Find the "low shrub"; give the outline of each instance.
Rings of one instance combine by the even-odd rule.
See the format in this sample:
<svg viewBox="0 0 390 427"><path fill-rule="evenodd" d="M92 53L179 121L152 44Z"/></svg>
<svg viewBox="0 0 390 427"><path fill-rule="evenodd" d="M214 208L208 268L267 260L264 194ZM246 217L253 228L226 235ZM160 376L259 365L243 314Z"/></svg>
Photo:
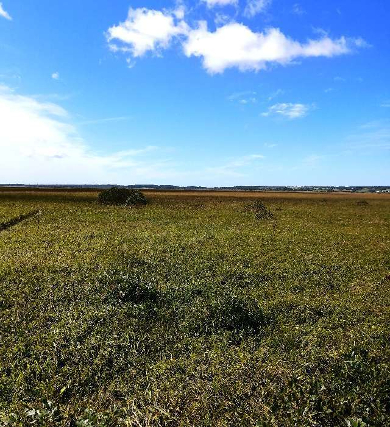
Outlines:
<svg viewBox="0 0 390 427"><path fill-rule="evenodd" d="M203 295L193 300L191 304L184 309L184 317L182 325L193 332L203 334L213 334L223 330L238 333L258 333L262 329L268 325L268 321L262 309L254 299L237 295L233 293L211 295L209 296Z"/></svg>
<svg viewBox="0 0 390 427"><path fill-rule="evenodd" d="M106 205L130 206L139 205L147 205L147 200L145 196L141 191L137 190L120 187L113 187L103 191L99 194L98 199L98 203Z"/></svg>
<svg viewBox="0 0 390 427"><path fill-rule="evenodd" d="M249 210L253 211L255 215L255 218L259 220L264 219L270 219L274 218L274 216L272 212L267 208L261 200L256 200L256 201L249 205Z"/></svg>
<svg viewBox="0 0 390 427"><path fill-rule="evenodd" d="M118 303L131 303L136 304L155 303L158 297L158 293L153 284L145 280L142 276L143 275L115 272L110 276L109 274L102 282L103 287L104 285L106 295L109 300Z"/></svg>

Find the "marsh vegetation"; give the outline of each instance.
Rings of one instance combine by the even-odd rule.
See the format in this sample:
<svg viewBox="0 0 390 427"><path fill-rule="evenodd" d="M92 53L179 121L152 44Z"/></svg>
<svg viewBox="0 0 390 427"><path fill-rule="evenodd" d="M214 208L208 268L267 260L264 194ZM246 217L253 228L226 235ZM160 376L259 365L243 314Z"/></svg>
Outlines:
<svg viewBox="0 0 390 427"><path fill-rule="evenodd" d="M16 426L240 426L390 426L390 197L385 195L328 195L232 193L147 193L149 204L139 209L98 204L96 192L4 191L0 193L0 222L41 209L40 225L34 217L0 232L0 425Z"/></svg>

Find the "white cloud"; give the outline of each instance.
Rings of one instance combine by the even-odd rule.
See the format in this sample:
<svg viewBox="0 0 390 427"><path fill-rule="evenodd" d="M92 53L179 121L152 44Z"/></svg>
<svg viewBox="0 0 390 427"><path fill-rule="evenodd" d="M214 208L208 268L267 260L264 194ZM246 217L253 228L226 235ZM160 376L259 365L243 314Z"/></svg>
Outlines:
<svg viewBox="0 0 390 427"><path fill-rule="evenodd" d="M383 108L390 108L390 101L386 101L382 103L381 106Z"/></svg>
<svg viewBox="0 0 390 427"><path fill-rule="evenodd" d="M181 2L180 0L179 2L178 0L176 9L172 12L175 17L179 20L183 20L185 16L186 11L186 7Z"/></svg>
<svg viewBox="0 0 390 427"><path fill-rule="evenodd" d="M310 57L330 57L350 53L355 44L355 40L348 40L344 37L333 40L327 37L316 40L310 40L306 43L302 44L287 37L278 29L272 28L263 33L256 33L246 26L238 23L231 23L219 28L214 32L209 32L206 21L200 21L198 29L190 31L187 39L184 43L184 51L187 57L194 56L203 58L203 67L211 74L222 73L225 69L236 67L241 71L247 71L251 70L258 71L265 68L268 63L276 63L286 65L299 58Z"/></svg>
<svg viewBox="0 0 390 427"><path fill-rule="evenodd" d="M227 99L230 101L238 102L240 104L248 104L255 103L257 102L256 93L257 92L251 91L244 91L242 92L237 92L230 95Z"/></svg>
<svg viewBox="0 0 390 427"><path fill-rule="evenodd" d="M270 64L276 64L287 65L300 58L311 57L330 57L350 53L355 49L369 46L362 38L350 39L343 37L332 39L325 33L315 40L310 39L304 43L292 39L285 35L278 28L270 28L262 32L255 32L245 25L235 22L227 22L230 18L224 15L217 15L215 19L218 28L214 31L208 31L207 21L198 21L198 28L192 28L184 21L185 13L184 7L180 3L175 10L150 10L145 8L129 9L127 20L108 29L106 36L110 49L114 52L123 52L129 54L128 63L129 68L134 66L133 58L142 56L149 52L160 54L163 49L169 48L175 39L182 45L186 57L196 56L202 58L204 68L211 74L224 72L227 68L237 68L241 71L258 71L265 68ZM251 16L262 11L271 0L250 0L244 12L247 16ZM236 3L231 0L207 0L210 5Z"/></svg>
<svg viewBox="0 0 390 427"><path fill-rule="evenodd" d="M59 80L60 76L58 72L53 72L51 77L53 78L51 79L58 80Z"/></svg>
<svg viewBox="0 0 390 427"><path fill-rule="evenodd" d="M5 11L1 2L0 3L0 16L8 20L12 20L12 18L9 14L9 13Z"/></svg>
<svg viewBox="0 0 390 427"><path fill-rule="evenodd" d="M354 44L359 48L371 48L372 46L372 45L366 42L363 38L359 37L354 39Z"/></svg>
<svg viewBox="0 0 390 427"><path fill-rule="evenodd" d="M262 113L262 116L267 117L273 115L278 115L286 117L289 119L297 119L306 116L312 107L312 106L305 104L295 103L281 103L273 105L269 108L267 112Z"/></svg>
<svg viewBox="0 0 390 427"><path fill-rule="evenodd" d="M149 10L145 8L134 9L130 8L126 21L119 24L108 29L106 36L111 50L115 52L120 51L129 52L135 57L143 56L146 52L164 49L168 48L174 38L187 33L188 29L187 25L182 19L184 16L184 9L181 7L174 11L163 11ZM115 43L122 43L119 45Z"/></svg>
<svg viewBox="0 0 390 427"><path fill-rule="evenodd" d="M238 101L239 103L243 105L256 103L257 101L258 100L254 97L250 98L243 98Z"/></svg>
<svg viewBox="0 0 390 427"><path fill-rule="evenodd" d="M264 12L267 7L271 4L272 0L248 0L246 6L244 10L244 16L250 18L260 13Z"/></svg>
<svg viewBox="0 0 390 427"><path fill-rule="evenodd" d="M105 183L114 182L133 183L137 180L143 180L146 175L152 179L160 175L160 170L164 161L143 160L142 157L154 152L157 148L152 146L140 149L127 150L106 154L100 154L93 150L80 136L75 126L71 124L69 114L57 104L39 101L31 97L19 95L5 86L0 86L0 116L1 120L0 133L0 183Z"/></svg>
<svg viewBox="0 0 390 427"><path fill-rule="evenodd" d="M236 6L238 4L238 0L201 0L207 4L207 7L212 8L218 6L223 6L232 5Z"/></svg>

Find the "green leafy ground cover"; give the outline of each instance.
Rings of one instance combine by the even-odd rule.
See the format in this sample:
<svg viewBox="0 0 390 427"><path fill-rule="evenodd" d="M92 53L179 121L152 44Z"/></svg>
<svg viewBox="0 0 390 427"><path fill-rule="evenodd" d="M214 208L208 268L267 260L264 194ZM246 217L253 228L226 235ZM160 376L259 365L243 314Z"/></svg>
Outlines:
<svg viewBox="0 0 390 427"><path fill-rule="evenodd" d="M390 426L390 198L380 196L268 195L261 198L274 217L258 220L252 208L254 199L237 194L147 194L151 204L137 209L98 205L96 192L9 192L0 192L0 215L7 218L36 209L42 210L40 224L33 218L0 233L0 425L25 426Z"/></svg>

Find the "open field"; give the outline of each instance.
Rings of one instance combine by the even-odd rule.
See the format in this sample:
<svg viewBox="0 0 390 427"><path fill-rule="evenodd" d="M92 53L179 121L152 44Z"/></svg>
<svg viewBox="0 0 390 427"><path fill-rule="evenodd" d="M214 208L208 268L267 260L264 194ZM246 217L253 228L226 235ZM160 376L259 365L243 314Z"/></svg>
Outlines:
<svg viewBox="0 0 390 427"><path fill-rule="evenodd" d="M0 190L0 223L38 209L43 213L0 232L0 425L21 426L300 426L390 426L390 194L351 194L196 192L145 192L151 203L143 208L104 207L96 203L97 191L24 191ZM260 198L274 214L274 219L258 220L248 205Z"/></svg>

